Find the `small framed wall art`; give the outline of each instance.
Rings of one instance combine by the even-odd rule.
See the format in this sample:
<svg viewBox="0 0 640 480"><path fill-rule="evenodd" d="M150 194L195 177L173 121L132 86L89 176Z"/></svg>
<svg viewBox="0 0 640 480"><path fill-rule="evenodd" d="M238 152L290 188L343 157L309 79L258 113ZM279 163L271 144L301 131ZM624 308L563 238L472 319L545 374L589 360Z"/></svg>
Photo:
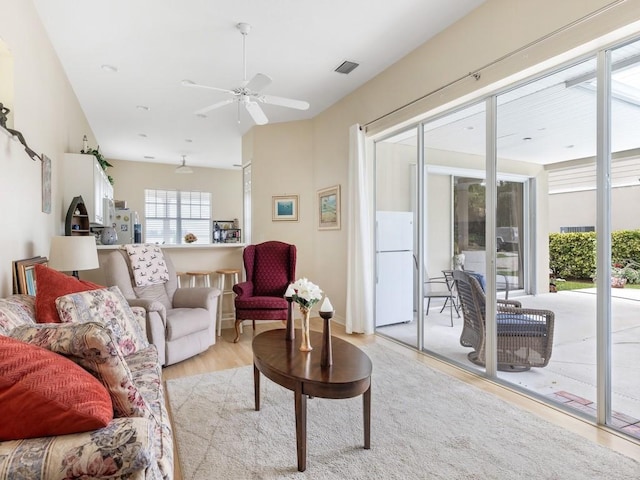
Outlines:
<svg viewBox="0 0 640 480"><path fill-rule="evenodd" d="M299 204L298 195L284 195L280 196L272 196L272 221L298 221L298 210Z"/></svg>
<svg viewBox="0 0 640 480"><path fill-rule="evenodd" d="M318 206L319 230L336 230L341 228L341 214L340 185L336 185L318 191Z"/></svg>

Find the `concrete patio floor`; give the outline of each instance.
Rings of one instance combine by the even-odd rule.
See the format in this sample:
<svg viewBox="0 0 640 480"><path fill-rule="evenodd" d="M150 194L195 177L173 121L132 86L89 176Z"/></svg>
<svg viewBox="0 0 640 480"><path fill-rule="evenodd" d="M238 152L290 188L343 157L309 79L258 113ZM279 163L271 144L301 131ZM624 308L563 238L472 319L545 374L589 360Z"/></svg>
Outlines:
<svg viewBox="0 0 640 480"><path fill-rule="evenodd" d="M562 403L567 403L591 415L595 415L596 387L596 301L595 288L509 298L521 301L524 307L552 310L555 314L555 323L553 349L549 365L544 368L534 368L526 372L498 372L500 379ZM640 419L640 289L612 289L612 410L622 413L631 420ZM463 347L459 343L462 321L454 314L454 326L451 327L448 307L440 314L441 305L432 304L424 326L424 344L427 349L467 367L481 369L467 360L467 354L471 349ZM417 343L417 322L379 327L378 332L415 347ZM640 437L640 423L627 432ZM578 401L571 402L571 396L578 397ZM557 392L566 392L569 398L563 395Z"/></svg>

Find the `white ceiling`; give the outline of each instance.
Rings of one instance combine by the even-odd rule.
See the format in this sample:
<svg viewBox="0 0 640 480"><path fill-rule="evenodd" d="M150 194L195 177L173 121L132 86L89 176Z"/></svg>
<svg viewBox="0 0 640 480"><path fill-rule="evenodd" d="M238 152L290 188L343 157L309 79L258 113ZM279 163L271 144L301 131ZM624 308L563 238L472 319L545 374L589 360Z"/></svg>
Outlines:
<svg viewBox="0 0 640 480"><path fill-rule="evenodd" d="M241 163L241 136L254 125L246 111L241 111L239 125L237 105L231 104L211 112L204 118L196 117L193 112L228 97L224 93L181 86L181 80L189 79L197 83L231 89L239 86L243 78L242 57L242 37L236 27L239 22L249 23L253 27L247 38L247 78L262 72L274 80L262 93L308 101L311 106L306 112L270 105L262 106L271 123L312 118L481 4L483 0L189 0L33 0L36 8L104 155L111 159L179 164L184 154L188 165L227 168ZM347 59L361 65L349 75L335 73L334 69ZM104 71L102 65L116 66L117 72ZM136 106L148 106L147 112Z"/></svg>

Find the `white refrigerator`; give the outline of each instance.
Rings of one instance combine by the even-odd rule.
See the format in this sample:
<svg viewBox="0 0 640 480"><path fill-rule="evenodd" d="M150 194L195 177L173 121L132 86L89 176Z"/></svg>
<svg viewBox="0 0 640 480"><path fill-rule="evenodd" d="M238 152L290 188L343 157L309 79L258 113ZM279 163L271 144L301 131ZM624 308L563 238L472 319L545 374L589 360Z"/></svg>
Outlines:
<svg viewBox="0 0 640 480"><path fill-rule="evenodd" d="M413 321L414 304L413 295L414 267L413 244L414 233L413 228L413 212L399 212L377 211L375 228L376 236L376 284L375 297L376 301L375 320L376 326L382 326Z"/></svg>
<svg viewBox="0 0 640 480"><path fill-rule="evenodd" d="M112 224L117 234L117 243L122 245L125 244L130 244L134 243L134 221L137 216L135 211L134 213L129 209L116 209Z"/></svg>

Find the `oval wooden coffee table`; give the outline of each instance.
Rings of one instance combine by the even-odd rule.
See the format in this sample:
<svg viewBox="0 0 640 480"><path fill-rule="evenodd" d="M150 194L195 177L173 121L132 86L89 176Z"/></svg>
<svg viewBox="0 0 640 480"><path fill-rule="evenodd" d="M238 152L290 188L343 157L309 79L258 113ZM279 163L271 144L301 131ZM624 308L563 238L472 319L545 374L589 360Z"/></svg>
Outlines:
<svg viewBox="0 0 640 480"><path fill-rule="evenodd" d="M260 373L276 383L294 392L296 425L297 458L299 471L306 471L306 430L307 396L334 399L345 399L363 394L364 440L364 449L370 449L371 378L372 364L368 356L358 348L350 343L332 336L333 365L328 367L321 367L322 333L311 331L311 342L315 349L310 352L299 352L300 331L296 330L297 340L289 341L285 339L286 329L277 329L264 332L255 337L252 344L253 351L255 410L260 411Z"/></svg>

